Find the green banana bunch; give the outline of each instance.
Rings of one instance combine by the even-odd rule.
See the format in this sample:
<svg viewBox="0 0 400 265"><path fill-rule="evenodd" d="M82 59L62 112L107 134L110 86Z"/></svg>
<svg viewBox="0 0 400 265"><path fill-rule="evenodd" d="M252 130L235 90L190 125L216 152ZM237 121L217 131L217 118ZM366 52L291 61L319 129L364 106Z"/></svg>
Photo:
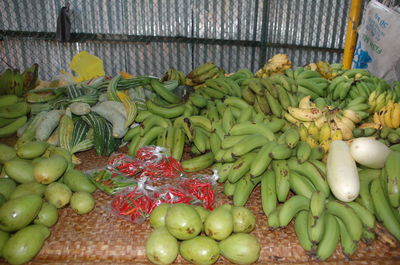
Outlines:
<svg viewBox="0 0 400 265"><path fill-rule="evenodd" d="M193 86L204 83L207 79L211 79L216 76L220 75L224 73L222 69L218 68L213 62L208 62L206 63L201 65L192 70L186 77L186 81L185 84L191 86Z"/></svg>

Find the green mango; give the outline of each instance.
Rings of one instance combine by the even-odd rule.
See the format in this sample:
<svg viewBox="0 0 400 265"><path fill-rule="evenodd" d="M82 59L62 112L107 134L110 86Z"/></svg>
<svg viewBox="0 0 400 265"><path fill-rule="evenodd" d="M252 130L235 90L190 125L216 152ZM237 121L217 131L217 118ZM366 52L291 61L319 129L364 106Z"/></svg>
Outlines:
<svg viewBox="0 0 400 265"><path fill-rule="evenodd" d="M14 148L8 145L1 143L0 144L0 163L2 163L2 164L9 160L10 160L15 157L16 157L16 152Z"/></svg>
<svg viewBox="0 0 400 265"><path fill-rule="evenodd" d="M34 194L38 195L42 197L46 188L46 186L42 184L35 182L32 182L28 183L24 183L17 186L10 196L10 199L13 199L27 195Z"/></svg>
<svg viewBox="0 0 400 265"><path fill-rule="evenodd" d="M34 182L35 180L33 173L33 167L30 161L16 157L4 163L4 165L5 171L8 176L14 180L19 183L23 183Z"/></svg>
<svg viewBox="0 0 400 265"><path fill-rule="evenodd" d="M36 224L40 224L50 227L57 223L58 217L58 209L53 205L47 202L44 202L39 213L35 219L34 218L34 223Z"/></svg>
<svg viewBox="0 0 400 265"><path fill-rule="evenodd" d="M8 232L2 231L0 229L0 257L2 257L2 251L4 247L4 246L9 239L10 238L10 234Z"/></svg>
<svg viewBox="0 0 400 265"><path fill-rule="evenodd" d="M82 172L78 170L72 169L66 171L63 177L63 183L67 185L71 190L76 192L81 191L83 191L91 193L95 191L96 187L88 177Z"/></svg>
<svg viewBox="0 0 400 265"><path fill-rule="evenodd" d="M41 141L34 141L32 142L28 142L22 145L17 149L16 153L20 158L27 159L33 159L39 157L44 154L49 145L47 142Z"/></svg>
<svg viewBox="0 0 400 265"><path fill-rule="evenodd" d="M148 238L147 238L145 246L147 259L154 264L164 265L173 263L177 257L179 253L179 245L178 241L175 237L170 234L165 226L160 226L152 231Z"/></svg>
<svg viewBox="0 0 400 265"><path fill-rule="evenodd" d="M67 165L67 170L73 169L74 167L74 165L72 161L72 154L67 150L63 148L59 147L52 146L47 149L49 150L48 157L51 157L56 155L60 155L62 156L67 160L68 166Z"/></svg>
<svg viewBox="0 0 400 265"><path fill-rule="evenodd" d="M91 194L91 193L90 193L82 191L78 192L75 192L71 197L70 202L70 206L76 213L80 214L84 214L88 213L94 209L95 205L95 200Z"/></svg>
<svg viewBox="0 0 400 265"><path fill-rule="evenodd" d="M72 191L68 188L68 186L62 183L58 182L53 182L55 183L52 183L47 186L44 194L47 201L52 204L58 208L62 208L63 207L69 203L72 195Z"/></svg>
<svg viewBox="0 0 400 265"><path fill-rule="evenodd" d="M215 263L220 257L220 252L218 244L216 241L206 236L196 236L196 237L188 240L182 241L180 245L179 252L184 259L194 264L210 265Z"/></svg>
<svg viewBox="0 0 400 265"><path fill-rule="evenodd" d="M41 208L43 201L40 196L35 194L31 194L14 199L10 200L3 204L0 208L0 230L7 231L7 232L16 231L26 226L34 220L38 214Z"/></svg>
<svg viewBox="0 0 400 265"><path fill-rule="evenodd" d="M63 175L67 168L67 162L65 158L63 156L59 155L55 155L48 158L38 161L33 168L33 173L35 178L37 182L44 184L49 184L55 181Z"/></svg>
<svg viewBox="0 0 400 265"><path fill-rule="evenodd" d="M17 185L14 180L13 180L10 178L0 178L0 194L1 194L7 199L9 199L11 194L12 194L15 189Z"/></svg>
<svg viewBox="0 0 400 265"><path fill-rule="evenodd" d="M31 163L34 167L38 162L43 160L47 158L42 156L40 157L38 157L32 160Z"/></svg>
<svg viewBox="0 0 400 265"><path fill-rule="evenodd" d="M17 265L27 263L35 257L42 247L45 241L50 235L50 230L46 226L39 224L34 224L26 227L20 230L13 235L6 243L3 249L3 256L7 262L13 265Z"/></svg>

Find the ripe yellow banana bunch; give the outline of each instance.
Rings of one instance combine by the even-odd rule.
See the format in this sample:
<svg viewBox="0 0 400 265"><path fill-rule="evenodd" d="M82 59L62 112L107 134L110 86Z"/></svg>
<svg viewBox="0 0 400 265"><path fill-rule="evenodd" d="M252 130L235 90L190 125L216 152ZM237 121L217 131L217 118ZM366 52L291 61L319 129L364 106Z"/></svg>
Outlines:
<svg viewBox="0 0 400 265"><path fill-rule="evenodd" d="M373 119L374 123L382 127L395 128L399 128L400 126L400 105L399 103L395 103L391 100L389 100L389 101L386 106L385 106L379 110L380 111L374 113Z"/></svg>
<svg viewBox="0 0 400 265"><path fill-rule="evenodd" d="M300 100L298 108L292 107L288 107L287 112L283 115L288 121L294 124L299 128L299 132L302 141L307 142L312 147L321 146L326 153L329 149L330 143L333 140L349 140L353 138L353 134L352 132L355 127L355 124L361 121L361 117L356 111L349 109L342 110L325 108L322 110L316 107L314 103L310 100L310 96L306 96Z"/></svg>
<svg viewBox="0 0 400 265"><path fill-rule="evenodd" d="M329 79L330 80L336 77L338 74L335 69L334 70L328 62L321 61L317 61L319 62L309 64L306 68L307 69L313 70L319 72L325 79Z"/></svg>
<svg viewBox="0 0 400 265"><path fill-rule="evenodd" d="M381 93L378 92L380 91L375 90L370 94L368 99L368 103L370 106L369 112L371 113L378 112L384 107L388 105L390 101L397 101L398 97L395 91L390 91L388 90Z"/></svg>
<svg viewBox="0 0 400 265"><path fill-rule="evenodd" d="M264 66L255 73L255 76L264 78L273 75L271 74L279 73L284 74L286 70L291 68L292 67L292 63L289 59L288 55L286 54L277 54L267 61L267 62Z"/></svg>

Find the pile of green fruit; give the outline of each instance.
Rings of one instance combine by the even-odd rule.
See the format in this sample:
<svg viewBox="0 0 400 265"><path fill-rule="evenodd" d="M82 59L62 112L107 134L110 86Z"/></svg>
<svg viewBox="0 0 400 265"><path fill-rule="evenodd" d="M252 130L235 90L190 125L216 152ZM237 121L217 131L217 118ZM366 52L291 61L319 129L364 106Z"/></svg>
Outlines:
<svg viewBox="0 0 400 265"><path fill-rule="evenodd" d="M0 256L11 264L23 264L33 259L51 233L49 229L58 222L58 210L68 205L78 214L85 214L91 211L95 205L95 200L92 195L96 188L87 176L73 167L71 155L67 150L52 146L45 142L36 141L26 143L16 148L0 143L0 162L2 170L0 180Z"/></svg>
<svg viewBox="0 0 400 265"><path fill-rule="evenodd" d="M154 229L151 233L146 242L146 253L148 260L155 264L169 264L173 263L179 254L187 261L195 264L213 264L222 256L233 263L240 264L250 264L256 262L260 256L261 247L257 239L250 232L256 227L256 219L253 213L245 207L241 207L224 204L210 212L206 209L200 206L194 206L186 204L161 204L154 209L150 216L150 225Z"/></svg>

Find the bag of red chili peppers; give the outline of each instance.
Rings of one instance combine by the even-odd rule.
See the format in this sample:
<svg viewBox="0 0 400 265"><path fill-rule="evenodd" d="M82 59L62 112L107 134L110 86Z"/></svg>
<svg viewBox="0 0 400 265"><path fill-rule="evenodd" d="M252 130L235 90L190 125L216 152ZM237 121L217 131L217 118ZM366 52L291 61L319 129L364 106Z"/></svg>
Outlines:
<svg viewBox="0 0 400 265"><path fill-rule="evenodd" d="M215 192L218 175L215 172L212 176L206 175L198 175L190 176L185 174L179 162L174 159L170 156L165 148L153 146L147 146L138 150L135 158L119 153L114 154L110 157L106 170L118 176L122 175L136 180L137 185L127 187L122 189L118 189L111 203L111 212L125 218L137 223L143 222L150 214L153 209L158 205L162 203L184 203L196 205L200 205L212 211L215 200Z"/></svg>

